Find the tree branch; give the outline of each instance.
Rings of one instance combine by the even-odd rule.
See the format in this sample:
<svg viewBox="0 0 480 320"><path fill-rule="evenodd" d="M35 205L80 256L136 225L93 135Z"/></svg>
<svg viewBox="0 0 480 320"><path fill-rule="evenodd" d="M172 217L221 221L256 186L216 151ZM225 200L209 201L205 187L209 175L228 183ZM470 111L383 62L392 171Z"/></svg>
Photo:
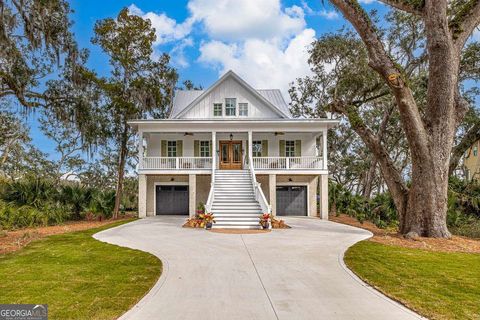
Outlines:
<svg viewBox="0 0 480 320"><path fill-rule="evenodd" d="M422 13L423 5L423 1L418 1L418 3L414 3L411 1L386 0L378 0L381 2L397 9L409 13L416 15L421 15Z"/></svg>
<svg viewBox="0 0 480 320"><path fill-rule="evenodd" d="M476 27L480 24L480 0L471 0L464 5L450 22L450 27L452 30L455 40L455 44L458 52L460 52L467 40L473 32Z"/></svg>

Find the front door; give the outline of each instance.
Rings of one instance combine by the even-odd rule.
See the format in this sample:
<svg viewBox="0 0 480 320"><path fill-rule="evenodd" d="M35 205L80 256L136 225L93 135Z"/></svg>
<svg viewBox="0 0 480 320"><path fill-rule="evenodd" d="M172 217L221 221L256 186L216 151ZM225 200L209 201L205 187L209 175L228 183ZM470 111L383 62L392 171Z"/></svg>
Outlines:
<svg viewBox="0 0 480 320"><path fill-rule="evenodd" d="M237 170L242 169L242 141L219 141L220 151L220 161L219 168L229 170Z"/></svg>

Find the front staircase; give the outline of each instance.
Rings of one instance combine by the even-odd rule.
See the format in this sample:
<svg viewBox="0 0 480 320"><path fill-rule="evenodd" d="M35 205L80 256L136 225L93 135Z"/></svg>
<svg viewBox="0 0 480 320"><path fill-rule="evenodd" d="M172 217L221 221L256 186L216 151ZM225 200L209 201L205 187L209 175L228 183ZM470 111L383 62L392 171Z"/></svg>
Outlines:
<svg viewBox="0 0 480 320"><path fill-rule="evenodd" d="M227 228L250 229L260 229L259 223L262 212L261 207L255 197L253 185L249 170L215 170L214 196L211 211L213 214L216 222L212 228Z"/></svg>

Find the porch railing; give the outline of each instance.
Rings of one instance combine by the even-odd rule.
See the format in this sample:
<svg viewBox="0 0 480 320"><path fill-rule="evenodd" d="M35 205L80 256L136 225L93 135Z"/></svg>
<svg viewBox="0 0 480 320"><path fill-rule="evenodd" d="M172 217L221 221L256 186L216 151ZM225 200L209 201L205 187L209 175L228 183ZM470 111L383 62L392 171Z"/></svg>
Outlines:
<svg viewBox="0 0 480 320"><path fill-rule="evenodd" d="M212 157L145 157L140 160L140 169L144 169L181 170L192 170L207 169L207 170L212 168Z"/></svg>
<svg viewBox="0 0 480 320"><path fill-rule="evenodd" d="M274 170L307 169L323 169L323 158L315 156L303 156L299 157L253 157L253 165L255 169L266 170Z"/></svg>

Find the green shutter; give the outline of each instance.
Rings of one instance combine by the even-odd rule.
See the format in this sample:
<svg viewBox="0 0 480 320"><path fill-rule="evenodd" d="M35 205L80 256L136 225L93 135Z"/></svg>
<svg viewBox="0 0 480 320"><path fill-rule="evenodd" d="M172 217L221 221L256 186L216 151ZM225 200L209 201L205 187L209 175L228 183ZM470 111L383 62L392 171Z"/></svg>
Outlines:
<svg viewBox="0 0 480 320"><path fill-rule="evenodd" d="M212 140L210 140L209 143L209 157L212 157L213 147Z"/></svg>
<svg viewBox="0 0 480 320"><path fill-rule="evenodd" d="M301 150L301 140L295 140L295 155L296 157L300 157L302 153Z"/></svg>
<svg viewBox="0 0 480 320"><path fill-rule="evenodd" d="M199 140L194 140L194 157L199 157L200 155L199 144Z"/></svg>
<svg viewBox="0 0 480 320"><path fill-rule="evenodd" d="M268 157L268 140L262 140L262 147L261 156L264 157Z"/></svg>
<svg viewBox="0 0 480 320"><path fill-rule="evenodd" d="M163 157L167 157L167 141L165 140L161 140L161 156Z"/></svg>
<svg viewBox="0 0 480 320"><path fill-rule="evenodd" d="M177 140L176 145L177 153L177 157L183 157L183 141L181 140Z"/></svg>
<svg viewBox="0 0 480 320"><path fill-rule="evenodd" d="M285 140L279 140L279 156L284 157L285 157Z"/></svg>

